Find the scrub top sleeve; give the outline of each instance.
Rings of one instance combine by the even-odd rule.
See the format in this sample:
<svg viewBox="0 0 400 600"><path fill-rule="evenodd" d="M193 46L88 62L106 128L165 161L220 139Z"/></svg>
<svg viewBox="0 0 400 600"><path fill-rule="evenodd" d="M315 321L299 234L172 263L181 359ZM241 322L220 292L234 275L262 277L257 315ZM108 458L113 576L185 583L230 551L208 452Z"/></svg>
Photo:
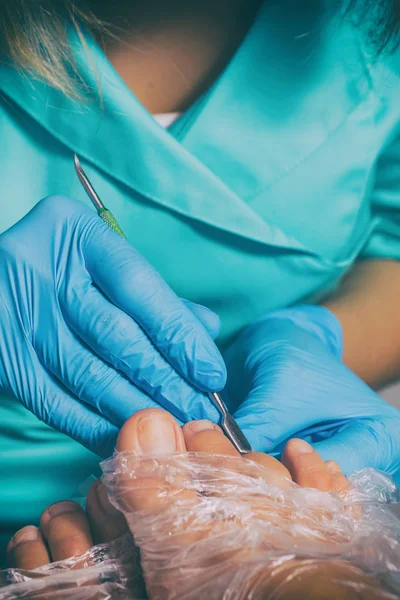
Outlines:
<svg viewBox="0 0 400 600"><path fill-rule="evenodd" d="M371 194L371 229L369 237L359 257L361 259L383 258L400 260L400 134L398 130L397 137L389 145L378 160L376 171L375 184Z"/></svg>

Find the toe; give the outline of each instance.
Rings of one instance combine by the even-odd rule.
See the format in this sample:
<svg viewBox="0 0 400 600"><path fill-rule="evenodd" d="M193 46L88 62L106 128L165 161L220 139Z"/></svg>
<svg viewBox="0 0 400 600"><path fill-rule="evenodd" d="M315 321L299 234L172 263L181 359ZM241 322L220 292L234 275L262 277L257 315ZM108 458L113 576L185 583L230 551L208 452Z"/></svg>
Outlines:
<svg viewBox="0 0 400 600"><path fill-rule="evenodd" d="M120 476L117 493L122 510L126 515L142 510L157 512L164 511L176 496L184 493L185 481L177 475L171 480L160 475L160 463L164 464L170 457L173 464L175 454L186 452L185 440L181 428L171 414L161 409L147 409L138 412L126 422L120 433L117 444L117 451L130 453L129 463L126 467L127 473Z"/></svg>
<svg viewBox="0 0 400 600"><path fill-rule="evenodd" d="M241 456L219 427L209 421L192 421L183 426L183 432L187 449L189 452L198 452L236 457ZM247 469L249 460L266 468L265 475L266 482L283 486L291 479L288 469L276 459L264 453L258 452L251 452L245 456L242 466L238 463L230 463L229 468L245 472L248 470L250 476L252 471ZM257 476L261 475L260 471L257 471Z"/></svg>
<svg viewBox="0 0 400 600"><path fill-rule="evenodd" d="M343 473L341 468L338 463L332 460L326 461L326 465L331 476L332 480L332 491L336 493L340 493L346 491L349 487L349 481Z"/></svg>
<svg viewBox="0 0 400 600"><path fill-rule="evenodd" d="M7 547L7 562L10 567L25 570L32 570L50 563L50 558L44 540L38 528L33 526L26 526L18 531L11 539Z"/></svg>
<svg viewBox="0 0 400 600"><path fill-rule="evenodd" d="M41 517L40 524L42 533L46 540L50 550L53 562L81 555L92 547L93 543L88 522L84 511L77 503L67 501L54 504L44 511Z"/></svg>
<svg viewBox="0 0 400 600"><path fill-rule="evenodd" d="M315 488L321 491L332 491L332 477L326 464L317 452L313 449L311 445L300 439L291 439L286 446L282 458L283 464L287 467L290 472L294 482L303 487Z"/></svg>
<svg viewBox="0 0 400 600"><path fill-rule="evenodd" d="M186 446L188 452L198 452L207 453L211 455L241 456L229 440L218 426L209 421L193 421L186 424L182 429Z"/></svg>
<svg viewBox="0 0 400 600"><path fill-rule="evenodd" d="M128 528L124 516L111 503L108 497L106 489L102 482L98 479L92 486L89 491L86 504L86 510L94 543L96 544L113 541L122 535L127 532Z"/></svg>
<svg viewBox="0 0 400 600"><path fill-rule="evenodd" d="M171 414L161 409L156 409L152 408L142 410L138 412L126 421L120 432L117 443L117 450L132 452L139 455L166 455L186 451L183 435L177 422Z"/></svg>
<svg viewBox="0 0 400 600"><path fill-rule="evenodd" d="M267 454L260 452L253 452L245 456L245 458L257 463L266 468L266 470L264 479L269 483L281 487L289 486L292 479L291 474L284 464L283 464L275 458Z"/></svg>

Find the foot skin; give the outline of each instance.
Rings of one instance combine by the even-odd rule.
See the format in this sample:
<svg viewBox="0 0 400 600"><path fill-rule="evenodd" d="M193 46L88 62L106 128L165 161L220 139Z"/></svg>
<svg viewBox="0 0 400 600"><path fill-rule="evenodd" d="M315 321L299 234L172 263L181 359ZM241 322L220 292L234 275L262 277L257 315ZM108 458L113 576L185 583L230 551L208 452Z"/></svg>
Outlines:
<svg viewBox="0 0 400 600"><path fill-rule="evenodd" d="M32 526L25 527L16 533L10 541L7 548L8 564L12 567L29 570L43 566L53 561L57 561L81 554L92 546L93 542L85 514L81 507L73 502L59 502L46 509L40 519L40 530Z"/></svg>
<svg viewBox="0 0 400 600"><path fill-rule="evenodd" d="M25 570L33 570L54 562L82 555L90 549L93 545L114 540L128 531L126 522L122 514L113 507L109 501L103 484L98 480L89 491L88 504L90 508L87 515L78 503L67 501L53 504L43 512L40 521L40 529L33 526L27 526L18 531L9 542L7 549L7 562L10 567ZM78 561L71 568L81 568L82 564Z"/></svg>
<svg viewBox="0 0 400 600"><path fill-rule="evenodd" d="M121 452L125 451L139 455L166 455L185 452L197 452L235 457L241 457L219 427L208 421L192 421L180 428L173 417L165 411L156 409L147 409L137 413L126 422L122 428L117 443L117 450ZM253 452L245 456L244 461L252 461L268 469L273 480L282 486L286 485L288 479L303 487L311 487L321 491L340 492L348 488L348 481L335 461L324 462L317 452L305 441L298 439L292 439L286 445L281 462L269 455L258 452Z"/></svg>
<svg viewBox="0 0 400 600"><path fill-rule="evenodd" d="M142 565L150 598L220 599L228 589L237 589L240 584L242 598L289 600L303 598L313 599L374 600L383 597L377 585L361 571L344 561L333 561L289 559L277 565L265 558L274 546L279 550L280 540L268 539L268 532L283 528L284 523L296 519L311 531L313 527L317 544L325 526L319 523L331 519L327 511L309 515L294 512L293 505L281 504L253 493L251 479L261 477L269 484L286 490L293 489L292 483L326 492L339 493L347 489L348 483L337 464L330 461L325 463L309 444L301 440L291 440L286 446L281 463L268 455L254 452L242 458L218 427L206 421L188 423L181 429L171 415L161 410L150 409L136 414L122 427L117 447L131 461L125 474L114 480L118 502L141 550ZM244 486L241 474L247 475L249 489L240 486L236 499L252 514L239 524L240 518L218 517L218 506L232 498L224 496L228 488L217 479L225 468L234 485ZM246 528L254 528L251 518L257 518L262 538L249 543ZM192 453L185 459L185 452L203 454L195 468L191 469ZM300 529L299 536L292 538L291 552L296 541L301 549L304 540ZM208 514L205 504L214 498L216 506ZM201 468L201 459L206 465L214 464L215 471ZM334 537L322 541L328 544L337 543ZM208 483L207 476L216 479Z"/></svg>
<svg viewBox="0 0 400 600"><path fill-rule="evenodd" d="M210 600L221 597L237 574L244 585L242 598L266 599L271 593L276 600L313 599L375 600L383 597L374 582L358 569L343 561L326 561L291 559L278 566L264 565L256 561L255 568L249 568L254 558L250 547L223 545L224 535L229 534L229 523L211 516L207 522L197 519L200 496L190 477L190 470L184 468L193 458L192 454L185 460L185 452L200 453L205 465L212 462L221 469L237 472L237 482L243 473L251 478L260 476L270 484L283 489L292 487L291 480L301 486L337 493L344 491L348 484L338 465L330 461L326 463L308 444L300 440L291 440L286 447L281 463L268 455L254 452L242 459L218 426L206 421L190 422L181 429L169 412L155 409L148 409L138 413L128 420L120 432L117 449L133 458L137 467L134 479L119 477L117 485L120 504L141 551L149 597L199 598L199 589L195 586L210 582L200 593ZM76 510L66 513L50 507L45 513L35 539L29 539L18 532L9 544L10 563L19 568L33 568L60 557L85 552L92 542L110 540L127 530L126 520L110 504L102 484L97 482L90 492L88 500L88 516L91 532L84 522L84 513L75 505ZM159 462L164 456L167 464L173 454L179 455L183 467L173 478L160 475L148 455L156 455ZM272 505L260 506L265 499L252 498L251 511L266 523L273 524ZM182 577L182 561L174 568L170 564L174 554L191 561L188 580ZM293 520L293 511L284 506L285 517ZM215 533L221 536L217 554L215 548ZM221 502L225 501L216 488L212 493ZM212 575L216 568L219 574L218 586ZM265 539L267 551L275 541ZM201 582L193 576L193 567L197 572ZM208 553L207 543L214 544ZM150 518L153 530L148 528Z"/></svg>

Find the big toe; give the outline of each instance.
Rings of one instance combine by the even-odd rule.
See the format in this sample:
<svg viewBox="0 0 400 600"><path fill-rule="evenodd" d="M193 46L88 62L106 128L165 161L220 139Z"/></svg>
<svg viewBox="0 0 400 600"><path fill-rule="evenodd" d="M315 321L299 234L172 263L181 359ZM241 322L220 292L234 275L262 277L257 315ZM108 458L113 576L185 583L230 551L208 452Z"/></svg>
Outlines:
<svg viewBox="0 0 400 600"><path fill-rule="evenodd" d="M127 451L140 455L165 455L183 452L186 450L184 439L180 426L171 414L161 409L154 408L150 408L139 411L126 421L119 434L117 444L117 450L121 452Z"/></svg>

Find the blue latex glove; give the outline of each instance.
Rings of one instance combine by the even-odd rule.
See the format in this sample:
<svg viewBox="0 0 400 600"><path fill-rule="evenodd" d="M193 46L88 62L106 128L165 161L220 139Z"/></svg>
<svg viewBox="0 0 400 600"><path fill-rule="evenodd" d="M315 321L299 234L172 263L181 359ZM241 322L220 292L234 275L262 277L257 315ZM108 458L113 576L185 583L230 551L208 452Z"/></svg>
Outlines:
<svg viewBox="0 0 400 600"><path fill-rule="evenodd" d="M225 385L226 372L223 360L209 334L217 335L219 327L218 317L203 307L182 302L171 290L161 277L131 245L106 226L93 210L80 203L65 197L51 197L42 201L24 218L0 237L0 391L11 393L41 420L72 437L100 455L108 455L112 452L119 426L132 414L142 408L162 405L181 420L210 417L217 421L218 413L203 392L221 389Z"/></svg>
<svg viewBox="0 0 400 600"><path fill-rule="evenodd" d="M342 345L341 324L332 313L323 307L301 306L275 312L246 328L228 351L225 358L229 375L226 400L255 450L279 452L290 437L300 437L312 443L325 459L336 460L347 473L366 467L374 467L394 474L400 467L400 411L386 403L346 367L341 363Z"/></svg>

